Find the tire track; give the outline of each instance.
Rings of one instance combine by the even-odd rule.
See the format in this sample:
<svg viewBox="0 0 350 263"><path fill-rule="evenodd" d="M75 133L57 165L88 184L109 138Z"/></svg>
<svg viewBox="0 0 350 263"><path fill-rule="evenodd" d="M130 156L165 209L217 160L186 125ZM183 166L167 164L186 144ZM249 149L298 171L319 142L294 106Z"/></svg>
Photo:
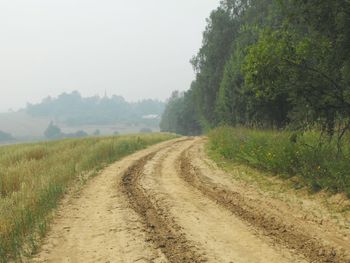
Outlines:
<svg viewBox="0 0 350 263"><path fill-rule="evenodd" d="M37 254L32 257L23 259L26 262L84 262L88 263L103 262L146 262L163 263L168 262L161 249L156 249L152 243L146 242L148 238L147 229L142 218L132 208L127 197L122 190L122 177L135 162L152 153L177 143L178 139L158 144L128 156L110 165L86 183L82 189L77 192L73 189L64 199L54 216L49 232L43 240Z"/></svg>
<svg viewBox="0 0 350 263"><path fill-rule="evenodd" d="M39 254L34 258L34 262L178 262L190 263L195 262L259 263L264 262L275 263L306 262L302 254L306 254L309 262L346 262L339 250L321 246L317 239L309 236L312 230L301 232L296 222L304 223L303 218L298 221L289 220L288 214L276 213L273 206L269 208L263 199L260 203L254 203L255 196L230 181L219 179L226 175L216 168L208 168L204 165L205 155L191 150L193 146L201 146L200 139L181 138L157 145L134 154L110 166L90 181L78 195L72 199L68 198L43 245ZM305 221L305 228L309 226Z"/></svg>
<svg viewBox="0 0 350 263"><path fill-rule="evenodd" d="M122 186L133 208L141 217L147 227L147 233L149 237L147 241L152 243L163 252L169 262L182 262L186 263L201 262L206 262L205 258L196 251L192 249L193 247L183 234L180 231L181 229L168 214L166 214L155 206L144 191L140 185L140 180L143 175L144 167L158 152L154 152L138 160L131 166L123 176L122 181Z"/></svg>
<svg viewBox="0 0 350 263"><path fill-rule="evenodd" d="M189 185L180 178L179 171L179 164L178 159L183 150L191 146L193 142L190 142L159 153L145 166L145 176L142 177L140 183L149 200L156 205L158 211L163 211L167 216L171 215L171 217L186 235L187 240L194 244L193 249L198 251L201 255L205 255L205 259L209 262L228 262L233 263L254 262L306 262L301 258L295 256L285 249L280 249L270 245L263 240L256 237L249 227L230 212L218 205L200 192Z"/></svg>
<svg viewBox="0 0 350 263"><path fill-rule="evenodd" d="M253 203L253 200L249 200L237 192L222 188L223 187L212 182L202 174L200 170L192 164L189 156L189 152L193 146L182 152L179 159L179 174L183 180L203 194L235 214L237 216L247 222L251 225L258 228L265 235L272 239L274 243L280 244L303 255L312 262L323 262L346 263L350 262L343 252L336 249L330 246L326 246L319 240L301 231L297 226L286 224L282 219L270 214L259 211Z"/></svg>

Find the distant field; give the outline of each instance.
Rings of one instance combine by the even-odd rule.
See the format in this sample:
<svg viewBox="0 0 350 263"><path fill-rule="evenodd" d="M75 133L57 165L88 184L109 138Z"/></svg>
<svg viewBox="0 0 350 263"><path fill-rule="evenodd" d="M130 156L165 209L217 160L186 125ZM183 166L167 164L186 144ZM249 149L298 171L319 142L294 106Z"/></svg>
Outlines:
<svg viewBox="0 0 350 263"><path fill-rule="evenodd" d="M48 125L52 119L48 118L36 118L31 116L24 111L20 111L18 112L0 113L0 130L11 134L18 140L23 142L43 139L43 134ZM79 130L83 130L89 134L93 134L97 129L101 131L101 135L111 135L117 132L120 134L124 134L137 133L146 126L138 125L127 125L123 124L105 125L82 125L71 127L53 120L62 130L62 132L69 133L73 133ZM146 127L151 129L155 132L159 131L159 127Z"/></svg>
<svg viewBox="0 0 350 263"><path fill-rule="evenodd" d="M154 134L77 139L69 139L60 141L21 145L4 146L0 148L0 262L6 262L10 259L19 258L25 253L30 253L37 248L37 238L41 236L46 232L50 211L54 208L69 186L74 182L82 182L108 164L136 151L156 143L174 138L175 135L158 133Z"/></svg>
<svg viewBox="0 0 350 263"><path fill-rule="evenodd" d="M21 112L0 113L0 130L10 133L14 136L23 138L26 137L39 137L43 136L43 133L50 121L50 119L42 118L34 118L29 115L23 111L19 111Z"/></svg>

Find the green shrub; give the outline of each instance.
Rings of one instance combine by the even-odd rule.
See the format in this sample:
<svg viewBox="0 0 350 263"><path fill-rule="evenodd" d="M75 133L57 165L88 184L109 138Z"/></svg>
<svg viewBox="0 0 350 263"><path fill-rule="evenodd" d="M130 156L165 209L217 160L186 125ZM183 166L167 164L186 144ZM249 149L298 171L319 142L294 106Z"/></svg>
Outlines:
<svg viewBox="0 0 350 263"><path fill-rule="evenodd" d="M304 184L308 186L314 191L318 191L324 189L335 193L344 192L350 196L350 148L349 139L345 138L343 143L342 152L339 154L336 141L324 142L320 141L320 134L317 132L307 132L298 136L292 132L286 131L251 130L252 129L238 128L222 127L209 132L210 145L210 149L216 152L225 159L248 164L257 168L266 170L282 177L287 178L294 176L298 176Z"/></svg>

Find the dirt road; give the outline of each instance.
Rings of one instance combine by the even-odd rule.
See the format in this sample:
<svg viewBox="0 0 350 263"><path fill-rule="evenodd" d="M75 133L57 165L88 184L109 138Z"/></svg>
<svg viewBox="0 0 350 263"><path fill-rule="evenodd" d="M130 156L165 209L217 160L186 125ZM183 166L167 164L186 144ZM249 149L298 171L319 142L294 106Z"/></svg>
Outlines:
<svg viewBox="0 0 350 263"><path fill-rule="evenodd" d="M204 140L200 138L182 138L160 144L137 153L110 166L89 182L76 198L68 198L62 206L39 252L31 261L38 262L232 262L236 263L245 262L349 262L350 240L350 229L342 229L338 225L326 220L320 222L313 217L304 217L307 212L267 197L255 189L234 180L231 175L220 170L206 156L203 148Z"/></svg>

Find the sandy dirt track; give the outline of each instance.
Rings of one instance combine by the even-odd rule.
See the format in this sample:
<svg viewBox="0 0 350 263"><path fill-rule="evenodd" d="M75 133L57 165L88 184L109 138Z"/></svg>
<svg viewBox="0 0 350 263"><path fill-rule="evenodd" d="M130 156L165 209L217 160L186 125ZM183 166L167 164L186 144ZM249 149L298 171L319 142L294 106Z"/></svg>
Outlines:
<svg viewBox="0 0 350 263"><path fill-rule="evenodd" d="M100 174L88 182L77 197L68 197L61 207L39 252L31 261L36 262L229 262L237 263L250 262L350 262L348 252L350 251L349 232L327 223L318 224L316 220L305 220L304 212L262 195L257 191L237 182L230 175L222 171L206 157L203 138L181 138L159 144L125 158L108 167Z"/></svg>

